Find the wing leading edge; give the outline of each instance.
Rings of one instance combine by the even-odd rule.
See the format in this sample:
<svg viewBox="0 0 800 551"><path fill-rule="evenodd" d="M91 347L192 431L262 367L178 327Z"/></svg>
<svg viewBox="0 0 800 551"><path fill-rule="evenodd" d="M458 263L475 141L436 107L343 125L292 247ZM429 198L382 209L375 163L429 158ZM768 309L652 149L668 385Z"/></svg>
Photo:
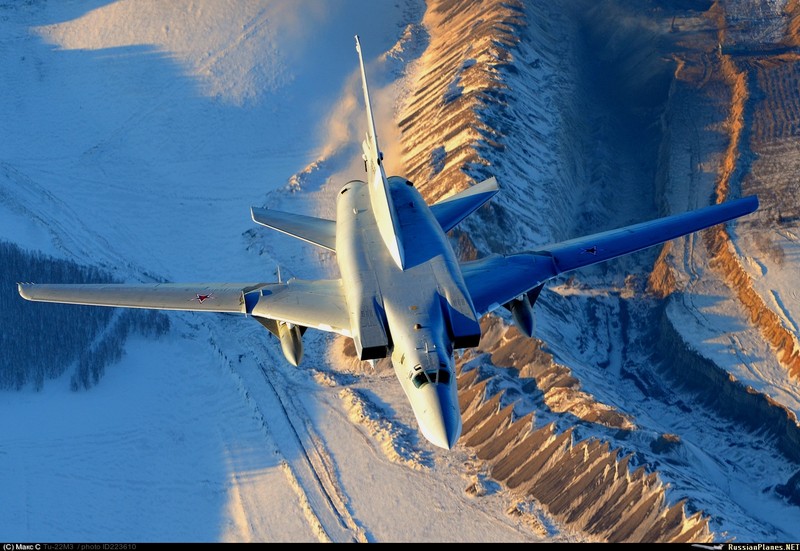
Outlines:
<svg viewBox="0 0 800 551"><path fill-rule="evenodd" d="M566 241L547 246L537 251L506 256L495 255L462 264L462 272L477 312L481 315L506 303L561 273L605 261L641 250L754 212L759 207L756 195L744 198L687 212Z"/></svg>

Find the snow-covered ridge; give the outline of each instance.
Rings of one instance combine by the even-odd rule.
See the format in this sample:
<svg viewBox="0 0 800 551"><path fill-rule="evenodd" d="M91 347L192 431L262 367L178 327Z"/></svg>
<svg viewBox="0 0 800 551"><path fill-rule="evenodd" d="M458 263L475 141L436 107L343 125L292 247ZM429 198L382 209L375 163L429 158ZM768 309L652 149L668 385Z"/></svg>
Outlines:
<svg viewBox="0 0 800 551"><path fill-rule="evenodd" d="M800 377L800 347L797 336L798 328L792 322L792 314L783 308L777 291L771 292L761 283L759 291L754 280L765 274L746 269L741 256L744 252L769 258L776 250L781 254L784 247L797 248L797 240L790 237L768 249L770 241L781 240L780 235L768 236L771 227L778 225L791 232L794 214L791 205L785 205L782 197L796 195L796 178L781 179L773 167L791 161L791 149L784 151L771 147L776 141L791 142L793 104L798 100L791 85L797 80L786 77L798 69L792 59L781 60L782 51L774 62L768 62L769 54L756 49L750 63L739 63L736 58L763 44L770 36L757 31L758 41L740 31L728 32L728 28L735 29L737 17L728 15L725 4L717 4L708 17L717 27L719 55L706 57L703 61L709 65L701 78L708 79L707 74L727 88L728 113L723 127L728 135L728 142L719 164L715 192L717 202L726 200L734 189L741 189L741 193L758 193L762 203L757 213L737 225L745 242L743 251L732 245L728 230L723 225L703 233L703 242L713 266L719 270L756 327L773 348L776 359L795 378ZM674 276L663 273L663 254L654 271L658 276L650 287L663 296L673 291L669 284L663 285L665 277L674 283ZM746 27L751 34L759 28L751 13ZM768 22L771 28L776 20L782 27L785 22L777 13ZM691 81L694 76L678 73L678 80ZM758 151L758 160L752 161L751 149ZM752 86L759 92L756 98L751 98ZM787 125L775 120L788 118ZM753 130L745 126L752 120ZM731 2L733 11L737 9L736 2ZM743 45L736 39L744 36ZM751 171L743 169L752 163ZM783 266L773 266L782 272ZM777 306L777 313L769 304ZM747 12L753 9L748 3ZM791 295L791 290L781 293Z"/></svg>
<svg viewBox="0 0 800 551"><path fill-rule="evenodd" d="M474 254L513 251L561 238L706 205L715 183L711 167L719 158L688 159L681 151L693 139L709 149L724 143L717 133L721 127L702 127L685 137L681 132L699 123L685 113L716 109L706 95L719 90L712 86L693 96L673 75L676 65L669 55L686 50L685 38L708 33L703 4L695 8L645 4L634 7L611 1L600 4L584 2L571 12L534 3L495 6L511 16L515 30L509 38L503 34L506 27L485 10L486 3L432 2L425 23L453 23L430 28L430 47L411 71L413 89L401 115L409 167L418 174L411 177L428 197L443 197L491 173L497 176L502 190L492 204L468 220L454 238L460 249ZM759 475L779 449L787 449L796 438L790 411L769 400L742 401L740 405L759 419L729 427L738 414L725 397L752 393L743 385L681 385L684 368L703 368L693 355L693 343L666 339L659 331L664 307L646 296L644 286L657 250L574 275L569 298L549 286L536 306L540 336L550 344L558 363L568 367L588 393L630 415L638 428L625 441L600 430L610 442L634 453L637 464L650 464L669 483L668 502L689 499L691 511L703 507L720 533L755 534L746 518L784 518L763 513L756 497L765 486L785 481L792 464L781 458L773 475ZM724 488L740 469L716 463L703 451L708 445L763 448L762 437L768 448L752 453L742 450L745 475L741 495L730 495ZM712 322L702 337L727 354L729 363L738 362L741 346L734 341L719 347L713 339L728 340L730 327L709 316ZM492 56L473 56L473 44L483 44L481 29L494 36ZM694 281L712 281L699 259L689 263ZM487 75L469 82L482 82L486 88L461 87L466 71ZM654 176L662 168L667 175L685 175L689 165L693 171L687 182ZM698 297L712 301L717 289L697 287ZM683 68L715 84L697 63ZM639 119L624 110L626 101L646 114ZM767 436L752 431L762 421L773 427ZM577 31L580 26L597 37L587 44ZM677 104L668 115L658 124L668 99ZM624 136L638 124L655 131ZM792 400L793 384L775 383ZM686 241L687 251L699 250L697 238ZM473 113L459 105L447 110L454 101L473 106ZM605 83L610 98L595 97ZM479 26L486 20L494 21L489 32ZM721 395L717 402L704 397L708 392ZM664 378L660 370L665 363L672 371ZM768 508L784 509L767 498ZM710 373L707 381L725 383ZM790 529L778 519L777 530ZM612 70L602 84L603 70ZM599 49L578 51L589 44ZM697 110L680 111L688 104ZM481 13L469 19L473 8ZM601 77L600 87L591 78Z"/></svg>
<svg viewBox="0 0 800 551"><path fill-rule="evenodd" d="M471 249L470 238L482 252L503 252L508 246L531 247L553 240L558 225L572 226L569 215L575 211L577 189L569 184L579 168L558 163L575 144L562 138L562 129L572 124L556 106L562 97L569 97L574 86L572 68L564 59L572 49L573 26L561 8L535 3L466 0L454 2L432 0L422 22L429 31L429 43L423 55L411 65L407 79L409 91L397 116L402 133L403 157L407 174L430 202L449 196L486 177L496 176L502 191L490 204L460 225L453 235L460 237L464 249ZM529 214L536 212L553 224L537 224ZM498 228L499 232L480 231L483 226Z"/></svg>
<svg viewBox="0 0 800 551"><path fill-rule="evenodd" d="M596 398L581 390L579 381L572 374L569 368L554 361L553 356L544 349L545 343L538 339L525 337L515 326L510 326L495 315L487 315L481 321L482 336L479 348L466 350L458 360L459 365L470 365L474 367L482 364L482 357L488 356L489 363L501 372L506 368L522 381L529 381L523 388L524 393L536 396L541 392L544 406L551 411L558 413L568 413L583 421L621 430L632 430L636 428L631 418L613 407L599 402ZM534 382L536 389L531 389L530 381Z"/></svg>
<svg viewBox="0 0 800 551"><path fill-rule="evenodd" d="M734 420L743 427L754 432L767 433L774 441L776 448L782 452L785 457L795 462L800 462L800 429L797 416L793 411L768 395L742 383L736 377L707 358L686 342L685 338L664 310L662 315L659 329L661 336L655 350L660 354L673 356L675 360L669 367L677 365L682 369L673 369L669 374L676 384L691 390L704 398L705 403L727 418ZM709 388L715 389L715 393L708 393Z"/></svg>
<svg viewBox="0 0 800 551"><path fill-rule="evenodd" d="M514 412L516 402L499 391L490 396L487 387L490 379L481 379L477 369L466 370L462 363L458 380L461 406L464 422L464 444L473 449L477 457L489 464L491 476L519 495L535 499L547 509L550 514L570 528L607 542L709 542L715 540L708 527L708 518L699 512L687 517L682 502L669 506L666 499L664 484L656 473L646 473L643 466L631 472L629 468L630 456L619 458L620 450L611 450L608 443L594 438L575 441L572 428L559 433L552 422L537 429L532 412L519 418Z"/></svg>
<svg viewBox="0 0 800 551"><path fill-rule="evenodd" d="M478 150L483 141L497 148L502 147L492 139L500 133L480 119L480 110L502 93L505 86L497 67L510 59L508 47L517 41L513 28L522 24L521 6L516 2L432 2L422 23L432 30L430 43L414 70L414 88L399 119L404 147L404 162L409 178L419 184L430 203L464 189L470 182L464 171L465 166L487 164Z"/></svg>
<svg viewBox="0 0 800 551"><path fill-rule="evenodd" d="M743 8L749 14L753 5L732 2L715 5L704 17L704 25L714 33L689 37L696 48L681 52L668 111L670 134L665 137L664 186L687 194L667 192L664 202L681 205L689 197L702 197L705 190L721 201L734 194L759 194L761 205L759 211L733 225L733 229L718 227L704 232L701 239L686 240L683 250L666 245L649 279L649 288L662 297L681 287L683 292L671 298L668 312L690 347L709 357L741 383L733 393L743 404L751 400L747 393L763 392L767 402L787 411L789 419L796 419L787 429L777 428L776 433L795 442L800 428L796 423L800 397L794 389L800 368L800 349L797 324L798 304L791 252L798 248L794 202L784 199L796 195L797 180L793 177L797 142L791 133L797 123L796 60L783 49L772 51L776 27L785 41L791 41L791 33L786 31L789 18L773 5L759 4L758 16L749 15L746 24L735 25L741 18ZM694 324L686 325L687 316L683 305L692 303L703 313L698 319L730 310L746 320L751 330L728 327L730 342L725 348L741 348L743 362L732 361L702 345ZM696 188L685 190L679 168L684 159L679 151L690 135L696 135L696 120L708 120L708 126L720 129L718 139L692 142L692 155L710 168L704 183L695 176ZM720 292L732 306L709 306L700 296ZM711 108L687 107L687 96L700 105L703 97ZM724 342L725 336L715 337L703 329L707 341ZM725 287L712 287L715 279L725 281ZM694 108L694 121L685 115ZM704 271L704 263L715 269ZM791 445L781 444L782 449L789 450Z"/></svg>
<svg viewBox="0 0 800 551"><path fill-rule="evenodd" d="M534 21L527 19L524 7L514 2L432 2L423 22L430 31L430 45L412 69L413 88L399 117L410 180L415 181L430 202L449 195L490 174L496 174L505 190L490 211L484 211L472 225L483 252L520 248L552 237L561 220L576 208L567 204L575 189L568 184L570 173L555 176L546 168L555 164L561 142L555 132L564 116L555 111L547 112L546 106L558 89L569 88L568 74L559 80L546 77L548 72L558 73L557 57L546 41L568 34L569 27L548 26L541 44L520 43L520 30L531 24L542 25L541 19L551 14L542 5L533 9ZM654 538L666 540L689 531L689 538L710 539L707 522L700 514L687 519L680 504L667 514L664 489L656 474L642 478L642 470L631 476L627 471L627 460L619 463L614 453L593 440L576 442L577 449L592 448L591 465L600 453L621 475L610 477L609 488L622 479L647 480L654 494L639 487L623 494L647 504L636 510L664 528L663 533L649 526L633 533L628 510L616 509L605 518L602 530L589 521L590 514L574 527L599 537L614 540ZM609 424L631 429L631 420L570 385L551 384L544 402L555 411L568 411L584 419L605 419ZM498 440L515 438L522 425L494 421L477 437L469 433L498 406L492 400L484 404L480 397L474 411L465 412L465 445L474 446L489 434ZM550 507L555 495L547 497L548 480L562 488L588 481L565 471L556 480L534 476L524 484L530 495ZM566 455L583 455L572 450L570 429L559 434L551 424L535 432L538 445L550 439L562 444ZM523 367L516 360L536 354L536 343L521 339L512 346L517 353L498 353L519 369ZM500 329L483 334L483 349L496 351L501 348L507 332ZM585 513L578 504L561 502L556 509L566 517L577 518ZM541 216L554 213L548 224L539 225L533 234L525 229L534 210ZM560 366L553 378L571 378L568 367ZM475 392L463 394L462 410L467 411ZM665 529L660 519L661 512L676 523ZM507 453L524 463L519 451L513 454L513 445ZM539 85L546 91L541 97L533 97ZM541 82L530 75L545 74ZM641 513L651 505L656 512ZM461 361L468 361L474 357L470 352ZM486 235L503 236L495 241ZM520 223L511 222L518 213ZM496 476L503 482L508 476ZM539 381L545 383L547 372Z"/></svg>

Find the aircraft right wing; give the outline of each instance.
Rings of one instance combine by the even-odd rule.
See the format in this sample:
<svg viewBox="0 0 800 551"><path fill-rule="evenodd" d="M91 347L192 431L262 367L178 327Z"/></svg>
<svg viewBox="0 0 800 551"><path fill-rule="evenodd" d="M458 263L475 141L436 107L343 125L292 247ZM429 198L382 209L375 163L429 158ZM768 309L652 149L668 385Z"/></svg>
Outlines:
<svg viewBox="0 0 800 551"><path fill-rule="evenodd" d="M758 209L758 200L755 195L744 198L609 231L594 234L550 245L538 251L507 256L495 255L462 264L462 273L477 313L481 315L506 303L561 273L622 256L721 223L743 216Z"/></svg>
<svg viewBox="0 0 800 551"><path fill-rule="evenodd" d="M494 310L532 289L558 274L549 257L531 252L505 256L495 254L478 260L461 263L461 270L469 293L478 316Z"/></svg>
<svg viewBox="0 0 800 551"><path fill-rule="evenodd" d="M101 306L172 310L240 313L287 322L302 326L349 335L350 331L349 316L341 280L319 280L311 281L292 279L283 283L205 283L109 284L44 284L18 283L19 294L24 298L32 301Z"/></svg>

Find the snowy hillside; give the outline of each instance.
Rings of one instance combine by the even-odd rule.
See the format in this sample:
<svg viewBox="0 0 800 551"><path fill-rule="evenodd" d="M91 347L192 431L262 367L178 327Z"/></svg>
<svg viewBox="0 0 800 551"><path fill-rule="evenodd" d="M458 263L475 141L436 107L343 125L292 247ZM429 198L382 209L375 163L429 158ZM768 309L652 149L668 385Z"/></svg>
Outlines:
<svg viewBox="0 0 800 551"><path fill-rule="evenodd" d="M0 114L2 178L2 239L63 258L105 267L121 280L271 280L278 260L284 272L321 273L313 256L275 234L275 254L248 253L249 206L263 204L266 191L280 188L327 146L326 123L357 66L352 36L359 32L371 59L392 48L408 24L421 18L423 5L411 4L375 13L362 2L122 2L5 3L1 8L2 96L14 107ZM529 540L541 536L506 515L500 495L489 508L462 493L466 482L455 468L431 477L435 464L455 457L436 457L418 436L405 409L392 419L390 429L403 432L424 460L418 471L383 456L377 443L348 419L348 404L338 397L340 389L317 385L313 376L324 364L323 338L311 337L304 371L291 370L264 329L246 318L172 314L172 332L158 341L130 339L124 357L91 392L70 392L68 378L47 382L43 391L6 392L0 406L2 484L8 491L0 506L0 532L5 540L274 541ZM388 387L381 411L405 406L391 380L375 382ZM396 517L396 510L415 510L428 522L407 524ZM468 529L452 534L452 518L463 518Z"/></svg>
<svg viewBox="0 0 800 551"><path fill-rule="evenodd" d="M488 172L496 175L504 189L490 208L469 221L469 240L460 235L457 242L466 254L535 248L552 241L709 204L719 174L714 170L731 142L722 125L731 108L726 72L711 65L702 74L697 67L709 55L703 49L721 11L688 10L661 2L633 7L621 2L585 3L570 11L539 4L498 4L493 23L498 30L483 55L478 27L466 25L468 41L458 42L451 27L430 25L441 32L432 35L430 63L449 68L442 75L420 68L421 91L406 107L404 135L409 135L408 162L433 197L443 195ZM741 287L735 279L725 283L725 276L695 265L690 288L666 301L653 299L657 278L649 276L659 251L651 250L572 275L545 290L538 304L537 332L560 367L543 369L531 346L504 335L501 348L482 363L530 371L542 393L532 392L533 405L517 404L518 416L534 409L540 427L552 419L565 431L575 424L562 414L551 418L549 412L570 411L583 419L602 418L601 409L585 411L585 393L629 416L638 429L627 433L579 423L576 439L598 436L671 484L666 497L671 504L687 499L688 512L703 509L717 538L762 539L778 534L793 536L795 508L784 500L793 485L787 483L797 470L798 427L793 404L797 383L753 326L735 303L722 307L714 318L705 314L704 334L673 314L679 301L695 300L693 314L703 316L700 305L715 305L720 284L734 295ZM753 355L772 371L746 379L740 373L752 366L738 340L748 331L756 334L765 352ZM707 86L696 91L686 73L674 73L678 67L692 68ZM459 16L486 22L486 2ZM464 141L442 154L437 148L459 130ZM442 2L430 17L455 22ZM556 371L579 384L550 381ZM454 100L451 82L463 83L461 95ZM463 104L473 105L471 118L458 112ZM695 121L706 121L708 133L699 135ZM436 91L449 109L437 112ZM725 449L728 460L717 460L715 450ZM793 264L785 263L782 273L791 278ZM580 509L566 512L566 519L580 515ZM697 148L693 161L685 152ZM722 348L709 334L726 342ZM504 387L503 378L489 386ZM515 235L511 242L497 237Z"/></svg>
<svg viewBox="0 0 800 551"><path fill-rule="evenodd" d="M280 276L319 277L336 271L332 255L252 224L247 209L257 204L334 218L335 194L346 181L362 175L359 145L364 127L353 35L361 35L388 172L409 175L430 201L450 194L487 175L497 175L503 192L453 234L463 256L531 249L553 241L708 204L723 178L731 144L749 144L750 132L736 135L736 73L723 57L792 37L792 18L770 1L746 34L739 1L685 8L681 2L578 1L568 8L545 2L397 1L376 10L365 0L176 1L90 0L86 1L0 3L0 98L0 241L101 270L122 281L271 281ZM489 316L480 348L459 358L465 437L450 453L433 447L421 436L393 371L353 361L343 341L309 330L302 367L288 366L275 339L251 319L226 315L170 313L170 332L155 339L129 334L122 356L91 390L71 392L69 372L38 390L2 391L0 402L0 537L9 541L393 541L798 540L790 477L800 469L797 379L746 305L737 303L737 287L696 237L575 274L546 289L537 305L537 340L521 339L504 321ZM729 228L735 252L755 291L797 343L796 212L775 207L792 183L775 180L768 152L780 147L791 163L793 110L786 108L786 125L753 132L758 137L738 159L728 194L770 189L760 219ZM767 103L775 82L795 83L767 62L753 65L740 61ZM769 127L753 98L741 120ZM715 55L716 34L733 25L741 34L719 36L723 51ZM780 101L762 112L782 112Z"/></svg>

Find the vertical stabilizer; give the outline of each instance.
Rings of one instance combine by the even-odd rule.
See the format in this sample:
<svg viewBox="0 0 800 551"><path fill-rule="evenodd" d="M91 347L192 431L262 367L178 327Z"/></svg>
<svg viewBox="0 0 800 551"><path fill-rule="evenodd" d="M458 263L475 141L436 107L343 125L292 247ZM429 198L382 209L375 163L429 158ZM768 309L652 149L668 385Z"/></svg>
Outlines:
<svg viewBox="0 0 800 551"><path fill-rule="evenodd" d="M363 156L367 172L371 205L380 234L390 254L399 268L404 270L404 251L401 236L398 232L400 227L391 197L385 172L382 162L384 157L378 146L376 128L370 101L365 70L359 37L355 36L356 48L358 53L367 118L367 128L366 137L362 144Z"/></svg>

